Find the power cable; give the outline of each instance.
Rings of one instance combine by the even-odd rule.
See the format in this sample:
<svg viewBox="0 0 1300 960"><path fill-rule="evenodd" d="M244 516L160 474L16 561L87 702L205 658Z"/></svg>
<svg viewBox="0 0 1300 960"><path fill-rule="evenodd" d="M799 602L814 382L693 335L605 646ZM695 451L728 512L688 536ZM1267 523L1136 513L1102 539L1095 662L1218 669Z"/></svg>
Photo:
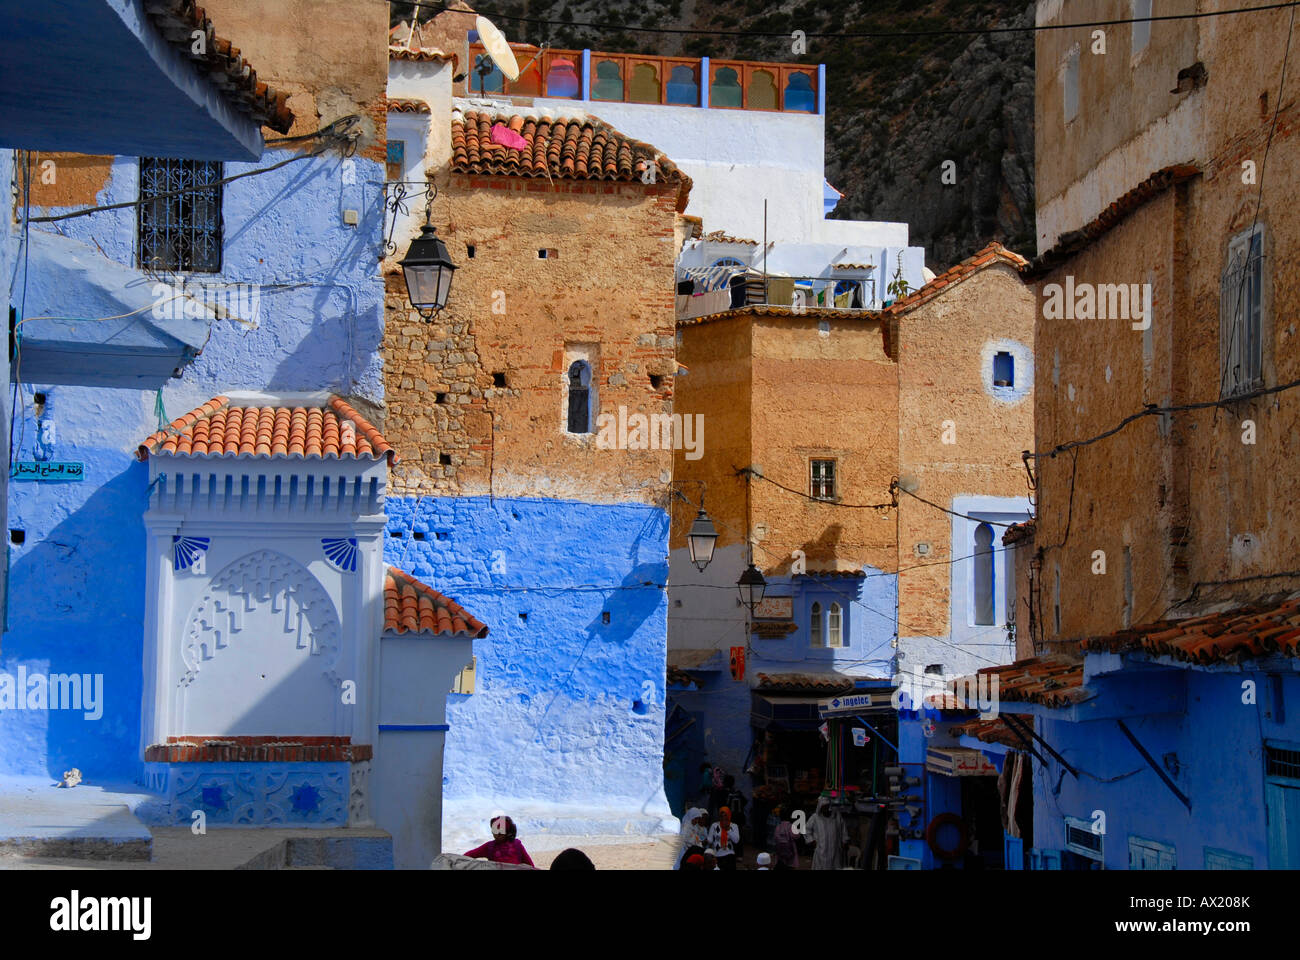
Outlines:
<svg viewBox="0 0 1300 960"><path fill-rule="evenodd" d="M1230 352L1235 339L1245 290L1250 271L1251 252L1261 207L1267 161L1281 108L1295 18L1295 8L1292 7L1290 20L1282 64L1275 110L1270 126L1260 167L1255 211L1251 226L1246 235L1246 254L1228 341ZM1219 389L1221 397L1228 375L1228 364L1224 362ZM1265 257L1261 240L1260 258ZM1218 409L1214 417L1217 424ZM1239 363L1246 358L1239 357Z"/></svg>
<svg viewBox="0 0 1300 960"><path fill-rule="evenodd" d="M841 32L836 33L803 31L807 39L901 39L1029 33L1200 19L1296 8L1300 0L1288 0L1255 7L1232 8L1224 10L1051 24L997 27L961 27L921 30ZM472 11L491 19L580 30L600 30L618 33L645 33L674 35L755 38L790 38L793 30L772 31L653 27L635 26L626 23L574 22L538 17L515 16L499 11ZM445 4L436 4L415 0L382 0L388 4L435 11L433 16L446 11L459 12Z"/></svg>
<svg viewBox="0 0 1300 960"><path fill-rule="evenodd" d="M65 213L31 218L31 222L38 223L56 222L112 210L138 207L156 201L185 195L202 193L241 179L271 172L292 163L322 155L333 145L343 145L347 154L348 148L355 149L355 138L353 131L360 119L357 115L349 115L341 118L313 133L279 141L268 141L269 144L301 140L323 138L328 141L314 150L287 158L269 166L246 171L203 184L155 194L135 200L84 208Z"/></svg>

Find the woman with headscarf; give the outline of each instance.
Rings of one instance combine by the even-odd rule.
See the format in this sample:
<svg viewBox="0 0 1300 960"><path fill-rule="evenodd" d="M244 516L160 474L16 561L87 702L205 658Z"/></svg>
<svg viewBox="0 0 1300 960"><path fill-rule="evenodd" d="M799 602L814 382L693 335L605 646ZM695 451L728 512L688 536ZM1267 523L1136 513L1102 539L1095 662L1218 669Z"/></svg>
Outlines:
<svg viewBox="0 0 1300 960"><path fill-rule="evenodd" d="M685 860L695 854L702 854L708 842L707 810L699 807L695 807L686 811L682 818L681 841L681 849L674 869L680 869Z"/></svg>
<svg viewBox="0 0 1300 960"><path fill-rule="evenodd" d="M466 852L465 856L473 858L484 858L495 863L526 864L531 867L536 867L521 842L516 838L517 830L511 818L500 815L489 822L493 836L492 840L470 851Z"/></svg>
<svg viewBox="0 0 1300 960"><path fill-rule="evenodd" d="M717 859L719 870L736 870L736 849L740 836L738 827L732 822L730 808L725 805L719 808L718 820L709 828L708 837L709 846Z"/></svg>
<svg viewBox="0 0 1300 960"><path fill-rule="evenodd" d="M799 857L791 817L785 816L784 807L778 806L775 812L780 816L780 821L775 828L773 846L775 853L775 870L781 870L799 869Z"/></svg>
<svg viewBox="0 0 1300 960"><path fill-rule="evenodd" d="M807 824L807 841L814 846L812 870L831 870L840 869L843 864L843 849L849 838L843 820L838 813L833 812L828 798L820 798L816 811Z"/></svg>

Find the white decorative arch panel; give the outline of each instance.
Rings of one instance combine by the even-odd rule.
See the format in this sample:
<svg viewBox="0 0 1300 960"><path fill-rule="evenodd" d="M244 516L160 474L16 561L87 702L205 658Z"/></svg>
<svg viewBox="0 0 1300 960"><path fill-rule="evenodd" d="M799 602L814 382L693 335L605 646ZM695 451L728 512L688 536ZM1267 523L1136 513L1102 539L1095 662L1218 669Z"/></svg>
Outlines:
<svg viewBox="0 0 1300 960"><path fill-rule="evenodd" d="M328 735L346 732L339 729L340 678L338 670L344 637L335 605L324 587L301 562L276 551L260 549L233 561L213 577L192 608L179 640L180 668L176 675L178 718L183 733L209 735Z"/></svg>

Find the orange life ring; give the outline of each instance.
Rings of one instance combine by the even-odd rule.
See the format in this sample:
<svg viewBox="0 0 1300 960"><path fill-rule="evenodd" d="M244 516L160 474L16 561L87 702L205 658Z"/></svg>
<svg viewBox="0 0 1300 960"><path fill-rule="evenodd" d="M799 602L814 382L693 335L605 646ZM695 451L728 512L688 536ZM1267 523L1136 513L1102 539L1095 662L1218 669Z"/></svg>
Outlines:
<svg viewBox="0 0 1300 960"><path fill-rule="evenodd" d="M948 812L937 815L931 820L926 829L926 840L929 847L935 856L943 860L956 860L964 855L969 845L969 838L967 826L964 820L955 813ZM937 841L938 833L944 826L953 826L957 828L959 836L957 844L951 848L942 848Z"/></svg>

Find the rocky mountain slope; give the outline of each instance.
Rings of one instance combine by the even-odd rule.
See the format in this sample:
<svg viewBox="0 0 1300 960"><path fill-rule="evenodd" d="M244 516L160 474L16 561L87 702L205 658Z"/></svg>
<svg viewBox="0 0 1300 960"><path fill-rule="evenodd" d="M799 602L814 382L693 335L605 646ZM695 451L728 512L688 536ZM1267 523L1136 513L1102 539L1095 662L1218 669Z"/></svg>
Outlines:
<svg viewBox="0 0 1300 960"><path fill-rule="evenodd" d="M479 7L514 39L563 47L827 64L827 178L845 195L834 215L839 218L907 221L913 243L925 247L928 265L939 271L994 239L1025 255L1033 254L1033 34L1028 32L898 38L808 37L806 54L793 55L790 33L864 33L1020 26L1033 24L1033 4L1027 0L832 0L774 5L762 0L497 0ZM633 28L716 30L708 35L637 31ZM956 183L944 184L945 161L952 160ZM585 23L622 25L622 29L590 29ZM395 3L394 22L411 14ZM737 36L757 31L778 34L770 37Z"/></svg>

